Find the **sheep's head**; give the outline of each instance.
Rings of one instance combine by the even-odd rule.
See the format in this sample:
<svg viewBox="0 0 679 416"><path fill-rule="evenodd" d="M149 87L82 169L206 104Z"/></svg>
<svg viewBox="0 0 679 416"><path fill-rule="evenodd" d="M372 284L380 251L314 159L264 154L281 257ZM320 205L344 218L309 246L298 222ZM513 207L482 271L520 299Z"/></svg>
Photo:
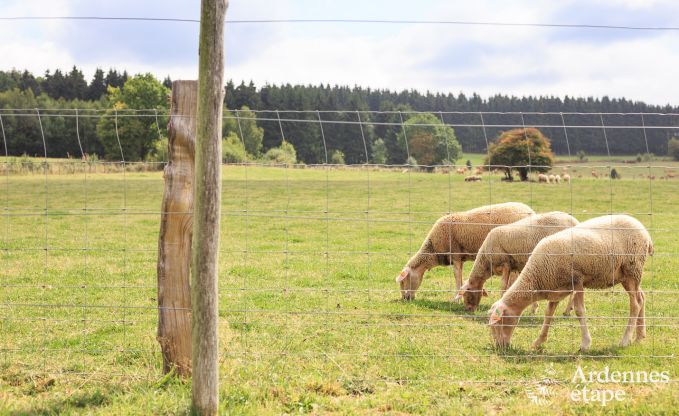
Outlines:
<svg viewBox="0 0 679 416"><path fill-rule="evenodd" d="M424 272L423 268L416 269L406 266L396 278L396 282L400 283L400 288L403 300L415 300L415 293L421 284L423 278Z"/></svg>
<svg viewBox="0 0 679 416"><path fill-rule="evenodd" d="M509 346L513 331L517 324L520 314L511 307L505 304L501 298L491 306L489 313L489 324L492 336L497 348L505 348Z"/></svg>
<svg viewBox="0 0 679 416"><path fill-rule="evenodd" d="M460 289L454 300L457 300L464 297L464 305L466 310L472 312L476 310L480 304L480 300L482 296L489 296L485 289L479 287L475 287L470 281L466 281Z"/></svg>

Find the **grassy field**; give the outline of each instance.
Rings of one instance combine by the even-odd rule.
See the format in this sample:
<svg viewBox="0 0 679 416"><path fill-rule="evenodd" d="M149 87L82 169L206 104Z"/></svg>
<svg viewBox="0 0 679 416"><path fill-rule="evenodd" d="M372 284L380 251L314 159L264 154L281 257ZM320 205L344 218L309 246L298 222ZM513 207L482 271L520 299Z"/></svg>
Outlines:
<svg viewBox="0 0 679 416"><path fill-rule="evenodd" d="M546 414L672 414L679 405L679 338L676 296L679 286L679 179L648 181L646 174L663 175L672 161L653 165L618 165L622 180L593 179L590 166L576 166L572 184L502 183L499 176L485 175L482 183L464 183L462 175L358 169L302 169L244 166L225 167L220 281L221 351L221 414ZM190 384L162 374L156 331L156 265L162 173L129 171L122 173L14 175L0 177L1 280L0 313L0 414L188 414ZM500 353L491 347L486 310L498 296L498 278L488 281L493 291L475 314L450 301L455 287L451 269L438 268L428 274L415 302L403 303L394 279L435 220L443 213L512 200L524 202L538 211L564 210L583 220L610 212L632 213L649 228L655 244L655 256L648 261L642 285L647 294L648 339L627 348L617 348L628 314L628 295L620 288L586 292L588 323L593 339L592 351L579 354L580 336L576 318L558 317L543 351L529 349L541 326L541 317L524 317L514 334L512 349ZM586 371L668 371L671 383L587 384L587 388L624 390L626 399L605 405L574 403L569 395L579 387L571 381L579 364ZM545 393L537 405L528 396Z"/></svg>

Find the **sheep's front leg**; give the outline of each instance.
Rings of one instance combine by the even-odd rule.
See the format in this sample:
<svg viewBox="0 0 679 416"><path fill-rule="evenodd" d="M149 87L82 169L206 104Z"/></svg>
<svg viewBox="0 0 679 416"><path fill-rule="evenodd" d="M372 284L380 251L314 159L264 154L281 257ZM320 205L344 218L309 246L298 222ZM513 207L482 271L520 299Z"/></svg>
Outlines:
<svg viewBox="0 0 679 416"><path fill-rule="evenodd" d="M543 325L540 333L538 338L533 342L532 347L537 349L546 341L548 334L549 328L559 301L550 301L546 309L545 314Z"/></svg>
<svg viewBox="0 0 679 416"><path fill-rule="evenodd" d="M453 267L455 276L456 284L456 293L459 292L462 285L463 279L462 272L463 274L463 262L459 260L453 260ZM455 301L458 303L462 303L463 299L459 298Z"/></svg>
<svg viewBox="0 0 679 416"><path fill-rule="evenodd" d="M630 301L630 310L628 324L623 335L620 345L624 347L629 345L631 343L632 333L637 324L638 318L639 320L640 311L638 299L639 287L635 281L628 280L623 282L623 286L628 293Z"/></svg>
<svg viewBox="0 0 679 416"><path fill-rule="evenodd" d="M502 269L501 284L501 290L500 295L502 296L506 290L510 285L510 268L509 264L504 264Z"/></svg>
<svg viewBox="0 0 679 416"><path fill-rule="evenodd" d="M575 286L575 290L572 295L572 300L575 312L578 318L580 323L581 335L582 337L580 351L587 351L591 344L591 337L586 324L585 314L584 297L584 288L581 282Z"/></svg>

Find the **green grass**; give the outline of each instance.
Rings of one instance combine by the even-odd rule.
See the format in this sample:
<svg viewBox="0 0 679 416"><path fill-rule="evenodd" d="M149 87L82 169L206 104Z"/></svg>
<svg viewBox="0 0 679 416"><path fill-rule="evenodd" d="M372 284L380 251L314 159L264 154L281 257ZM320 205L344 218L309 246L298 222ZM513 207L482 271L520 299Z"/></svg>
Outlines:
<svg viewBox="0 0 679 416"><path fill-rule="evenodd" d="M392 171L302 169L234 166L224 168L222 247L220 264L221 414L545 414L545 406L531 404L527 394L547 379L551 380L548 413L579 414L673 413L679 404L677 383L621 385L628 399L606 405L577 405L568 399L577 364L588 370L668 371L673 381L679 373L676 292L679 288L678 180L644 180L648 166L616 165L623 179L614 181L590 178L589 168L576 167L572 184L502 183L499 176L485 175L482 183L464 183L461 175ZM0 237L4 250L0 252L0 414L188 414L191 383L163 376L156 340L156 266L160 203L163 187L161 172L128 172L124 174L18 175L0 177L1 198ZM593 339L592 352L579 355L579 330L576 319L558 317L543 351L530 351L530 343L538 334L541 318L524 317L513 338L513 349L502 353L491 348L486 313L498 292L483 300L479 312L467 314L460 305L451 303L454 285L450 269L438 268L428 274L415 302L401 303L395 277L435 220L443 213L511 200L527 203L537 211L565 210L582 220L612 211L632 213L651 229L657 254L647 263L643 286L647 293L648 339L627 348L618 348L629 303L622 288L586 292L588 323ZM649 168L662 173L672 162ZM499 279L490 279L489 288L497 291Z"/></svg>

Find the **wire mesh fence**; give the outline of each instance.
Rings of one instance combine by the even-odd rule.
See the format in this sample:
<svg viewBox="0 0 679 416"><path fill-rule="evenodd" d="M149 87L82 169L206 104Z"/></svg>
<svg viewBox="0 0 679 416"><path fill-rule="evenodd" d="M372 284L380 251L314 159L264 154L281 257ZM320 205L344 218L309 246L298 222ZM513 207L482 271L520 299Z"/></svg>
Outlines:
<svg viewBox="0 0 679 416"><path fill-rule="evenodd" d="M679 291L679 253L677 199L679 164L665 157L651 158L652 149L662 149L679 130L679 115L652 113L506 113L433 112L436 123L407 124L415 112L331 111L254 111L257 125L296 146L298 152L310 156L308 162L280 162L247 156L243 162L223 164L222 240L219 289L222 342L222 378L265 387L285 383L304 383L317 376L341 381L343 389L361 395L378 385L429 382L516 383L541 379L546 368L556 365L568 374L571 360L615 362L640 359L652 368L677 368L678 320L675 298ZM0 303L2 366L9 371L84 377L154 379L161 374L162 362L155 336L157 321L156 268L164 160L139 160L125 154L136 142L133 120L149 121L158 141L169 115L157 110L91 111L2 109L0 115L4 147L2 215L2 299ZM629 319L629 297L620 285L585 292L586 318L593 342L591 350L581 353L579 319L558 314L543 350L529 348L542 325L543 301L536 313L524 313L517 325L510 350L495 350L488 327L488 309L501 295L499 277L489 278L479 310L471 313L452 299L459 292L452 266L428 270L413 302L403 302L396 277L420 246L437 219L450 213L510 201L522 202L536 212L563 211L582 221L607 214L625 213L636 217L649 231L656 250L647 258L641 283L646 295L646 339L629 348L616 347ZM536 128L548 135L557 158L548 183L538 181L539 163L511 166L486 162L489 149L501 131ZM412 161L415 127L452 127L465 153L454 158L447 147L444 161L422 164ZM380 126L404 138L397 160L376 160L371 139ZM35 122L43 152L20 157L22 144L13 140L18 120ZM120 156L102 160L89 152L88 143L95 134L112 136ZM73 127L70 137L51 137L43 122L56 119ZM505 168L527 168L528 181L506 181ZM224 118L235 122L237 138L244 139L242 114L236 109ZM343 149L348 163L333 163L332 151ZM66 157L49 149L78 149ZM300 142L302 134L311 135L315 143ZM446 257L461 253L448 250L435 253ZM466 279L474 259L463 266ZM589 156L577 156L586 147Z"/></svg>

